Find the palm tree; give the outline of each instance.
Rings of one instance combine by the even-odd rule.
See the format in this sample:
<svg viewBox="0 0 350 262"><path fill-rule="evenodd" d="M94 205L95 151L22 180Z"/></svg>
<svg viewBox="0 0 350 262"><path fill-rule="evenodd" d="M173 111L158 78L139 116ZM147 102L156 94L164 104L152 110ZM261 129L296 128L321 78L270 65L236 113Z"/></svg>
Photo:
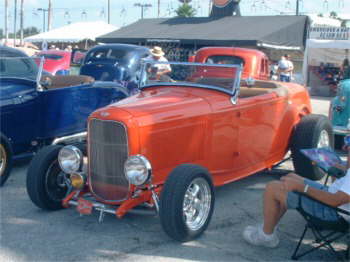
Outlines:
<svg viewBox="0 0 350 262"><path fill-rule="evenodd" d="M176 13L178 17L194 17L196 13L196 11L192 6L185 2L174 12Z"/></svg>

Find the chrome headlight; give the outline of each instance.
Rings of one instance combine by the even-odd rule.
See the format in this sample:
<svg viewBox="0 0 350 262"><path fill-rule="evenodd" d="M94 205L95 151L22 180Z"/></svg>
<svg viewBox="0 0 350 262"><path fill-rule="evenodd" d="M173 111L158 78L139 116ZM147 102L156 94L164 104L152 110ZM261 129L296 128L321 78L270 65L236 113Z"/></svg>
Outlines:
<svg viewBox="0 0 350 262"><path fill-rule="evenodd" d="M134 185L139 186L144 184L150 180L152 171L150 162L143 156L141 155L133 155L135 156L130 156L126 161L124 165L125 176L129 182L130 183Z"/></svg>
<svg viewBox="0 0 350 262"><path fill-rule="evenodd" d="M81 151L77 147L70 145L66 146L65 146L59 151L58 160L60 166L63 171L68 174L76 172L81 168L83 161L83 155Z"/></svg>

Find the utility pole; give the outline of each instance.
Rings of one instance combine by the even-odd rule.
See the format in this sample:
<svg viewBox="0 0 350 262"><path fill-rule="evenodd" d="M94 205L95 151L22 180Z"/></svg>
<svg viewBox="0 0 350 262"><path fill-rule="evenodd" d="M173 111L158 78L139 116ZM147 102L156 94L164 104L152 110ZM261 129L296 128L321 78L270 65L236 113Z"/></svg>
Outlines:
<svg viewBox="0 0 350 262"><path fill-rule="evenodd" d="M296 0L296 16L300 15L299 14L299 0Z"/></svg>
<svg viewBox="0 0 350 262"><path fill-rule="evenodd" d="M160 16L160 0L158 0L158 19Z"/></svg>
<svg viewBox="0 0 350 262"><path fill-rule="evenodd" d="M7 45L8 41L8 33L9 35L8 30L8 0L5 0L5 22L4 20L5 24L4 28L5 40L5 45Z"/></svg>
<svg viewBox="0 0 350 262"><path fill-rule="evenodd" d="M108 0L108 24L110 24L110 0Z"/></svg>
<svg viewBox="0 0 350 262"><path fill-rule="evenodd" d="M23 46L24 44L23 40L24 36L24 30L23 32L24 28L24 0L21 0L20 5L20 46Z"/></svg>
<svg viewBox="0 0 350 262"><path fill-rule="evenodd" d="M52 26L52 0L49 0L48 9L48 22L47 27L48 31L50 31Z"/></svg>
<svg viewBox="0 0 350 262"><path fill-rule="evenodd" d="M134 6L136 7L140 7L141 9L141 19L143 19L144 15L144 9L149 8L147 7L152 7L152 4L147 4L135 3Z"/></svg>
<svg viewBox="0 0 350 262"><path fill-rule="evenodd" d="M14 43L14 47L16 47L17 30L17 0L14 0L14 40L13 38Z"/></svg>

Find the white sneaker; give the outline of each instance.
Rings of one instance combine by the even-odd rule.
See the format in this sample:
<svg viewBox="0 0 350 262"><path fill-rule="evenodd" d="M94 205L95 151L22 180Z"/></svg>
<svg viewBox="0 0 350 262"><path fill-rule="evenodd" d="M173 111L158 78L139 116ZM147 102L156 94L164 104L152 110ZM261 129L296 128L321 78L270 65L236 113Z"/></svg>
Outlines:
<svg viewBox="0 0 350 262"><path fill-rule="evenodd" d="M262 227L256 226L247 226L243 232L243 236L244 240L253 245L266 247L273 248L277 247L279 243L279 240L276 234L277 233L274 233L270 235L265 234L262 229Z"/></svg>

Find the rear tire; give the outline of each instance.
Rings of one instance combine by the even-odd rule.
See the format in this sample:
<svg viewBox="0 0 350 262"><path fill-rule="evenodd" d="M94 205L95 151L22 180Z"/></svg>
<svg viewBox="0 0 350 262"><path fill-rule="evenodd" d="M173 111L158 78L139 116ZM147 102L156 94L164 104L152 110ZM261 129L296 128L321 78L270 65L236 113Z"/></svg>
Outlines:
<svg viewBox="0 0 350 262"><path fill-rule="evenodd" d="M197 165L184 164L175 168L170 174L165 184L161 194L160 203L160 218L163 229L168 235L175 240L183 242L193 239L201 235L205 230L209 224L214 208L215 197L214 193L214 189L211 177L207 170Z"/></svg>
<svg viewBox="0 0 350 262"><path fill-rule="evenodd" d="M328 118L322 115L311 114L311 115L304 116L296 127L292 138L291 149L293 163L296 173L302 176L312 180L318 180L322 178L324 174L319 168L312 164L310 160L299 151L302 149L324 147L328 146L329 147L334 148L334 138L332 126Z"/></svg>
<svg viewBox="0 0 350 262"><path fill-rule="evenodd" d="M30 198L34 204L40 208L47 210L57 210L63 208L62 201L68 192L68 187L65 183L65 173L60 168L58 162L58 154L62 146L58 145L52 145L45 147L35 155L30 164L27 174L27 191Z"/></svg>

